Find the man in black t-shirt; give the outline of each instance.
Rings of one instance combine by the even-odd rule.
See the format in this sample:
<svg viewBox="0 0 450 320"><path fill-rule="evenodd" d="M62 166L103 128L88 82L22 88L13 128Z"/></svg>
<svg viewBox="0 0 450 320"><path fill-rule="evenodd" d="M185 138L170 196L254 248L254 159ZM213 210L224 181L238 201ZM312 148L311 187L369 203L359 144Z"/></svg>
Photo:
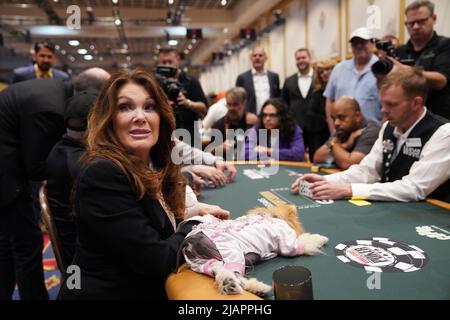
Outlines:
<svg viewBox="0 0 450 320"><path fill-rule="evenodd" d="M424 68L423 74L427 80L429 88L428 98L426 105L431 111L450 120L450 86L449 82L450 76L450 39L442 36L438 36L434 29L437 17L434 11L435 6L432 2L419 0L412 3L405 9L406 19L405 24L410 35L410 39L406 45L399 47L396 51L396 55L402 60L407 59L411 59L415 61L415 65ZM396 60L394 69L407 67Z"/></svg>
<svg viewBox="0 0 450 320"><path fill-rule="evenodd" d="M182 128L187 130L191 137L190 145L194 145L194 132L199 138L198 129L195 125L195 121L202 117L206 114L208 104L207 99L198 80L191 75L180 70L180 65L181 61L179 53L174 48L163 48L159 50L158 63L160 65L172 67L177 69L176 79L181 83L183 89L177 100L177 106L175 112L177 129Z"/></svg>

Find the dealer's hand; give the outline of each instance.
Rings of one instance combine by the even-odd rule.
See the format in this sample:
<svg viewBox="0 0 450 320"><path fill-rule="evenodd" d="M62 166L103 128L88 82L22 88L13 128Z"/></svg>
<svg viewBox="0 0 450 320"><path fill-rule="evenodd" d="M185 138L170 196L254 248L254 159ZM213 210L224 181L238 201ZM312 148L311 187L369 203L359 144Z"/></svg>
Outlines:
<svg viewBox="0 0 450 320"><path fill-rule="evenodd" d="M299 178L291 185L291 189L295 191L294 192L298 193L299 191L299 187L301 182L304 181L311 183L317 182L320 181L325 181L325 178L322 176L315 174L305 174Z"/></svg>
<svg viewBox="0 0 450 320"><path fill-rule="evenodd" d="M350 198L352 195L352 189L350 184L346 184L331 182L324 180L315 182L310 185L310 190L312 194L312 198L315 200L336 200L346 198Z"/></svg>

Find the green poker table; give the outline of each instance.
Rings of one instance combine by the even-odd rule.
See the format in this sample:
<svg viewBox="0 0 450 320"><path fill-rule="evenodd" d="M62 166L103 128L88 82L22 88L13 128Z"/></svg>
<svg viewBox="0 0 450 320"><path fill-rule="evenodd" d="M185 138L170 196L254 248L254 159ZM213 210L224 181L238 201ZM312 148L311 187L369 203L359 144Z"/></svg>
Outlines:
<svg viewBox="0 0 450 320"><path fill-rule="evenodd" d="M230 211L232 218L237 218L251 208L281 204L292 204L297 207L300 219L306 232L317 233L328 237L329 241L321 254L315 256L281 257L258 263L248 268L247 277L254 277L268 284L272 284L272 272L286 265L299 265L308 268L312 274L314 299L450 299L450 211L444 202L442 206L433 205L434 201L411 203L375 202L360 206L351 203L347 200L328 202L317 202L290 190L291 185L300 174L312 172L309 164L281 162L267 166L254 163L245 165L237 164L238 173L234 182L222 188L202 190L201 202L218 205ZM389 255L389 249L408 246L413 253L414 269L397 269L397 262L404 266L404 256L392 255L384 260L372 260L368 263L361 264L348 255L348 250L361 243L367 245L382 242ZM274 299L273 291L265 299ZM204 299L209 299L205 293Z"/></svg>

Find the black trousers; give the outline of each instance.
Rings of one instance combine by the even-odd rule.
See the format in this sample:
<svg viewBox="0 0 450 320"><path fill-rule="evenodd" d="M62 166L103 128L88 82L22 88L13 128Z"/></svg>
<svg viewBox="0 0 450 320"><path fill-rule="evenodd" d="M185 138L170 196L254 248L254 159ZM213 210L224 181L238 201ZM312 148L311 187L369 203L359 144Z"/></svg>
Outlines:
<svg viewBox="0 0 450 320"><path fill-rule="evenodd" d="M16 282L17 283L21 300L44 300L48 299L48 294L45 286L42 259L43 243L43 238L36 215L33 209L32 199L30 193L25 192L5 208L0 208L0 300L8 300L12 298Z"/></svg>

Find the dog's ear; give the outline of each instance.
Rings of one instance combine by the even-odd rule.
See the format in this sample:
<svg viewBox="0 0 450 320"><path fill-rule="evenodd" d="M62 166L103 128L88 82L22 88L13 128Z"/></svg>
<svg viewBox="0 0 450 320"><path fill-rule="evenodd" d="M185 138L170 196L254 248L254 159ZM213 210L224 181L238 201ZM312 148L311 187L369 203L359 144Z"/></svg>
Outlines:
<svg viewBox="0 0 450 320"><path fill-rule="evenodd" d="M290 216L293 216L298 217L298 213L297 208L295 205L288 205L286 206Z"/></svg>
<svg viewBox="0 0 450 320"><path fill-rule="evenodd" d="M266 214L270 213L270 210L268 208L264 207L254 207L256 208L249 209L246 213L246 215L257 214L261 215L262 214Z"/></svg>

